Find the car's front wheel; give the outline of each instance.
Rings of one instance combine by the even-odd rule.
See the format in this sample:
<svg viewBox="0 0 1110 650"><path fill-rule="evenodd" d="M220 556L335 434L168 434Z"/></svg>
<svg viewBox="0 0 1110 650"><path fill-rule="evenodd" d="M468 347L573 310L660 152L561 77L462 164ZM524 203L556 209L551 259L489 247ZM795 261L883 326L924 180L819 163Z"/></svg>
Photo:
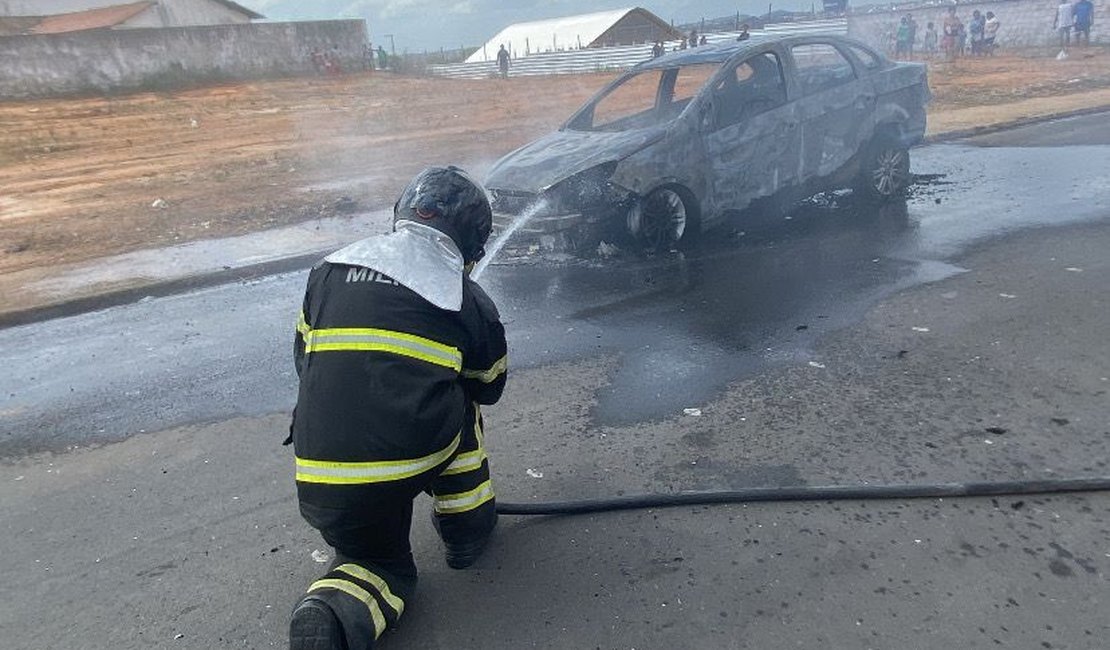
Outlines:
<svg viewBox="0 0 1110 650"><path fill-rule="evenodd" d="M894 138L889 136L878 136L865 152L860 171L860 176L857 182L857 190L862 192L865 197L875 200L886 201L900 197L909 186L912 178L910 171L910 151Z"/></svg>
<svg viewBox="0 0 1110 650"><path fill-rule="evenodd" d="M629 211L627 224L629 232L638 243L651 250L670 250L689 237L688 231L693 220L693 205L677 188L663 187L652 191Z"/></svg>

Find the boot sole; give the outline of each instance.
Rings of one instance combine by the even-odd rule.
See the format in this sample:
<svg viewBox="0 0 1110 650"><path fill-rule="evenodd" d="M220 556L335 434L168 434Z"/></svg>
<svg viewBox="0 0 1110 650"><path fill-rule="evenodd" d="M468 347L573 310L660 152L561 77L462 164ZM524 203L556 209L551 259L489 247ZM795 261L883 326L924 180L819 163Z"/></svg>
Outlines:
<svg viewBox="0 0 1110 650"><path fill-rule="evenodd" d="M290 626L290 650L346 650L346 644L343 638L342 630L335 615L329 607L322 602L313 599L304 601L294 610Z"/></svg>

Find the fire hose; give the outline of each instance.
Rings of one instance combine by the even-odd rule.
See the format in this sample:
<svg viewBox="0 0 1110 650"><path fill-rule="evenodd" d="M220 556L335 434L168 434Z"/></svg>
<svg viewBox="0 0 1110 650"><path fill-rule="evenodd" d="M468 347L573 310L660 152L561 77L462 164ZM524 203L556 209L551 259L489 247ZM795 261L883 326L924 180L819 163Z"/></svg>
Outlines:
<svg viewBox="0 0 1110 650"><path fill-rule="evenodd" d="M854 485L755 487L731 490L687 491L668 494L647 494L580 500L526 503L497 502L496 510L501 515L563 515L664 507L785 501L873 500L1030 495L1100 491L1110 490L1110 477L957 483L910 484L896 485Z"/></svg>

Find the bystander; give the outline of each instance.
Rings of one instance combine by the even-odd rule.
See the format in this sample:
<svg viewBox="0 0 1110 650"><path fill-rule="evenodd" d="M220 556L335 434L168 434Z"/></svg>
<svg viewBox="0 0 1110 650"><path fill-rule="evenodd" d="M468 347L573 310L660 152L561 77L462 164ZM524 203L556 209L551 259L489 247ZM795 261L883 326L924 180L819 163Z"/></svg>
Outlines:
<svg viewBox="0 0 1110 650"><path fill-rule="evenodd" d="M951 60L957 58L962 51L964 34L964 27L962 22L957 15L957 10L955 6L950 6L942 24L943 33L942 46L947 59Z"/></svg>
<svg viewBox="0 0 1110 650"><path fill-rule="evenodd" d="M501 44L497 55L497 62L500 78L505 79L508 77L509 69L511 65L510 54L506 49L504 44Z"/></svg>
<svg viewBox="0 0 1110 650"><path fill-rule="evenodd" d="M974 10L973 14L968 26L968 31L970 36L971 52L972 56L981 56L983 53L983 49L985 34L985 19L979 10Z"/></svg>
<svg viewBox="0 0 1110 650"><path fill-rule="evenodd" d="M1074 7L1069 0L1060 0L1060 4L1057 7L1053 25L1054 29L1058 34L1061 50L1058 58L1067 58L1067 48L1070 44L1070 35L1075 22Z"/></svg>
<svg viewBox="0 0 1110 650"><path fill-rule="evenodd" d="M997 47L996 41L997 35L1001 25L1000 21L992 11L987 11L986 14L983 51L988 55L993 55Z"/></svg>
<svg viewBox="0 0 1110 650"><path fill-rule="evenodd" d="M926 57L926 58L931 59L935 57L938 45L938 36L937 31L933 22L927 22L925 33L923 39L923 45Z"/></svg>
<svg viewBox="0 0 1110 650"><path fill-rule="evenodd" d="M1085 46L1089 46L1090 38L1090 31L1093 24L1093 5L1091 0L1079 0L1073 6L1075 39L1076 45Z"/></svg>

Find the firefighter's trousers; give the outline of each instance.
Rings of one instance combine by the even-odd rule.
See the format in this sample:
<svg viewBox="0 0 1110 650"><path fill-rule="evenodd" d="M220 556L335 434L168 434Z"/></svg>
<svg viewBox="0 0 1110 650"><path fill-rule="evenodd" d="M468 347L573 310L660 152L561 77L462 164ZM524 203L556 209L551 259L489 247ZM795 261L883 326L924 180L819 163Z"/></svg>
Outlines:
<svg viewBox="0 0 1110 650"><path fill-rule="evenodd" d="M415 589L418 575L409 540L414 498L424 491L433 495L437 527L445 544L465 544L488 536L497 521L487 455L482 440L482 419L476 406L470 408L458 449L450 459L430 471L406 479L374 484L359 509L326 509L302 506L302 513L336 551L336 559L327 573L309 587L305 597L318 598L330 606L340 620L349 650L365 650L373 647L378 637L398 620Z"/></svg>

